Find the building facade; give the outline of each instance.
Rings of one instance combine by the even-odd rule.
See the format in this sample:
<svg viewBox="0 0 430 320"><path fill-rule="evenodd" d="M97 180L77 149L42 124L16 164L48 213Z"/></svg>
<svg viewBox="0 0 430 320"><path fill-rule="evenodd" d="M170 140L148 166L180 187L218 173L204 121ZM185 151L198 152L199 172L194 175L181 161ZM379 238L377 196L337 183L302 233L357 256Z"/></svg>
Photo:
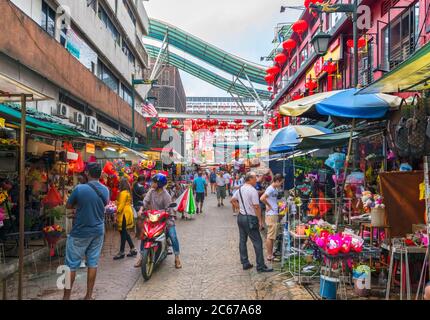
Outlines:
<svg viewBox="0 0 430 320"><path fill-rule="evenodd" d="M244 113L243 109L239 105L236 99L232 97L187 97L187 103L186 112L193 114L229 114L236 115ZM262 110L257 102L253 99L247 98L243 98L242 100L244 108L249 114L256 115L262 114Z"/></svg>
<svg viewBox="0 0 430 320"><path fill-rule="evenodd" d="M281 66L281 73L274 81L274 97L268 109L276 111L281 104L318 92L323 92L354 87L353 75L353 49L351 45L353 31L351 19L344 13L321 14L321 20L313 16L309 11L305 10L299 19L307 21L308 27L301 36L293 32L290 38L296 41L297 45L292 51L289 58L285 64ZM415 52L429 41L430 32L429 5L428 0L361 0L358 4L369 7L369 16L360 16L359 19L369 19L368 29L359 29L360 44L359 53L359 87L364 87L379 79L402 62L406 60ZM317 56L311 43L313 37L320 29L322 23L322 30L332 35L327 53L323 56ZM353 3L349 0L338 0L331 3Z"/></svg>
<svg viewBox="0 0 430 320"><path fill-rule="evenodd" d="M153 103L158 112L180 112L182 113L186 111L186 96L179 70L175 66L164 65L157 79L157 84L155 84L149 92L148 97ZM150 63L150 68L147 72L148 78L154 63L152 59Z"/></svg>
<svg viewBox="0 0 430 320"><path fill-rule="evenodd" d="M0 41L0 75L22 84L45 96L48 100L31 102L29 106L35 108L39 111L58 116L69 122L86 129L89 133L130 138L132 134L132 75L141 78L148 65L148 56L142 42L142 37L148 33L149 21L142 1L134 0L5 0L0 4L3 17L0 23L0 29L9 31L3 32ZM141 104L145 97L144 91L137 86L135 91L136 115L135 125L138 137L143 138L146 133L145 117L138 113Z"/></svg>

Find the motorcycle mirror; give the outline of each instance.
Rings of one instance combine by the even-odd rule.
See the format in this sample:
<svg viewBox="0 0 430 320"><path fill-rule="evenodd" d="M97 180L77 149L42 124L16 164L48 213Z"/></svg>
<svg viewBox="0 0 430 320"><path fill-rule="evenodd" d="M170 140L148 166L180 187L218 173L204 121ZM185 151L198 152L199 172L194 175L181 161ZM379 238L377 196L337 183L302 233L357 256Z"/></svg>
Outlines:
<svg viewBox="0 0 430 320"><path fill-rule="evenodd" d="M174 208L178 205L175 203L171 203L169 206L169 208Z"/></svg>

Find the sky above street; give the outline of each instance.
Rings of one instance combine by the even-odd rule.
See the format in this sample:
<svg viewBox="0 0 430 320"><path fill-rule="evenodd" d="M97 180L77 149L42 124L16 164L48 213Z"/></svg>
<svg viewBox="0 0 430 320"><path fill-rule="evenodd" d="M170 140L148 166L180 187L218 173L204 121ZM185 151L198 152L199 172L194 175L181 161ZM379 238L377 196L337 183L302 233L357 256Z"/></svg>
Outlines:
<svg viewBox="0 0 430 320"><path fill-rule="evenodd" d="M260 63L260 57L267 55L273 48L272 40L274 36L275 26L279 23L294 22L297 18L301 11L292 11L285 13L280 13L280 5L303 5L303 0L286 0L282 1L274 0L151 0L143 2L150 17L161 20L176 26L228 52L256 63ZM187 96L227 96L229 94L217 88L181 71L181 75ZM261 62L267 65L269 62Z"/></svg>

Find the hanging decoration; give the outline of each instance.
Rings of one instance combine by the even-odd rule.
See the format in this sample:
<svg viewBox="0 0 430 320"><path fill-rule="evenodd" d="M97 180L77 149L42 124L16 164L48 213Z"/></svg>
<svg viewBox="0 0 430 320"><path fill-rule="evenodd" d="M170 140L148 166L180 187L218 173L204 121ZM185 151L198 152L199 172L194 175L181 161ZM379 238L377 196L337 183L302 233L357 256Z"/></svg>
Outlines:
<svg viewBox="0 0 430 320"><path fill-rule="evenodd" d="M290 56L292 51L296 48L297 44L295 40L291 39L289 39L282 43L283 48L288 52L288 56Z"/></svg>
<svg viewBox="0 0 430 320"><path fill-rule="evenodd" d="M315 81L314 81L310 76L308 80L305 84L305 88L309 90L309 95L313 95L314 91L318 86L318 83Z"/></svg>
<svg viewBox="0 0 430 320"><path fill-rule="evenodd" d="M305 31L307 31L308 27L308 23L304 20L299 20L293 24L292 27L293 31L299 35L299 38L302 42L302 36Z"/></svg>
<svg viewBox="0 0 430 320"><path fill-rule="evenodd" d="M180 121L178 119L174 119L173 121L172 119L171 125L174 126L179 126L180 125Z"/></svg>
<svg viewBox="0 0 430 320"><path fill-rule="evenodd" d="M272 129L273 128L273 124L271 123L264 123L264 125L263 125L265 129Z"/></svg>
<svg viewBox="0 0 430 320"><path fill-rule="evenodd" d="M266 73L269 74L273 74L275 76L281 71L279 67L280 66L275 65L271 67L266 70Z"/></svg>
<svg viewBox="0 0 430 320"><path fill-rule="evenodd" d="M314 17L318 17L318 12L315 10L311 8L310 7L311 2L313 4L323 3L323 0L305 0L304 3L304 5Z"/></svg>
<svg viewBox="0 0 430 320"><path fill-rule="evenodd" d="M216 132L216 128L212 127L208 130L212 133L215 133Z"/></svg>
<svg viewBox="0 0 430 320"><path fill-rule="evenodd" d="M168 119L166 118L159 118L159 122L163 123L167 123Z"/></svg>
<svg viewBox="0 0 430 320"><path fill-rule="evenodd" d="M358 49L360 49L364 48L367 44L367 40L365 38L361 37L358 40ZM347 47L351 49L355 48L354 47L354 41L353 39L349 39L348 41L347 39Z"/></svg>
<svg viewBox="0 0 430 320"><path fill-rule="evenodd" d="M274 61L280 65L282 65L287 61L287 57L284 53L280 53L278 54L274 57Z"/></svg>
<svg viewBox="0 0 430 320"><path fill-rule="evenodd" d="M272 85L275 79L275 75L271 74L267 74L264 79L266 80L264 81L268 82L266 83L270 85L271 83Z"/></svg>
<svg viewBox="0 0 430 320"><path fill-rule="evenodd" d="M240 119L236 119L233 121L237 124L241 124L242 122L242 120Z"/></svg>
<svg viewBox="0 0 430 320"><path fill-rule="evenodd" d="M196 124L200 126L204 124L204 120L202 119L197 119L196 122Z"/></svg>
<svg viewBox="0 0 430 320"><path fill-rule="evenodd" d="M235 130L236 126L235 124L229 124L228 127L229 130Z"/></svg>
<svg viewBox="0 0 430 320"><path fill-rule="evenodd" d="M221 121L220 124L221 127L227 127L228 125L229 124L225 121Z"/></svg>
<svg viewBox="0 0 430 320"><path fill-rule="evenodd" d="M254 121L255 120L249 119L245 121L250 125L254 123Z"/></svg>
<svg viewBox="0 0 430 320"><path fill-rule="evenodd" d="M300 99L302 98L300 97L302 97L300 92L295 92L292 96L291 98L293 102L294 101Z"/></svg>
<svg viewBox="0 0 430 320"><path fill-rule="evenodd" d="M270 85L267 89L270 93L273 89Z"/></svg>
<svg viewBox="0 0 430 320"><path fill-rule="evenodd" d="M327 72L328 76L327 83L327 91L332 91L333 89L333 75L337 70L337 64L335 63L330 59L325 63L323 67L323 71Z"/></svg>

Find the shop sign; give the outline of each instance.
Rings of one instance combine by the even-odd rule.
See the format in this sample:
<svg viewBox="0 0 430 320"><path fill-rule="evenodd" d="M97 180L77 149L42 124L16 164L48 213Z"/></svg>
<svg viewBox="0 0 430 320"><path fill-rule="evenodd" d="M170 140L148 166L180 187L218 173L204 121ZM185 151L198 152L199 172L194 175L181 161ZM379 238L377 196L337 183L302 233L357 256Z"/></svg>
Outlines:
<svg viewBox="0 0 430 320"><path fill-rule="evenodd" d="M91 154L95 154L95 144L87 143L86 146L86 152Z"/></svg>
<svg viewBox="0 0 430 320"><path fill-rule="evenodd" d="M319 57L314 66L314 69L315 77L319 77L320 73L321 74L324 63L324 57Z"/></svg>
<svg viewBox="0 0 430 320"><path fill-rule="evenodd" d="M5 128L5 119L4 118L0 118L0 128Z"/></svg>
<svg viewBox="0 0 430 320"><path fill-rule="evenodd" d="M80 49L74 44L69 40L68 40L66 45L66 49L74 56L78 59L80 58Z"/></svg>

